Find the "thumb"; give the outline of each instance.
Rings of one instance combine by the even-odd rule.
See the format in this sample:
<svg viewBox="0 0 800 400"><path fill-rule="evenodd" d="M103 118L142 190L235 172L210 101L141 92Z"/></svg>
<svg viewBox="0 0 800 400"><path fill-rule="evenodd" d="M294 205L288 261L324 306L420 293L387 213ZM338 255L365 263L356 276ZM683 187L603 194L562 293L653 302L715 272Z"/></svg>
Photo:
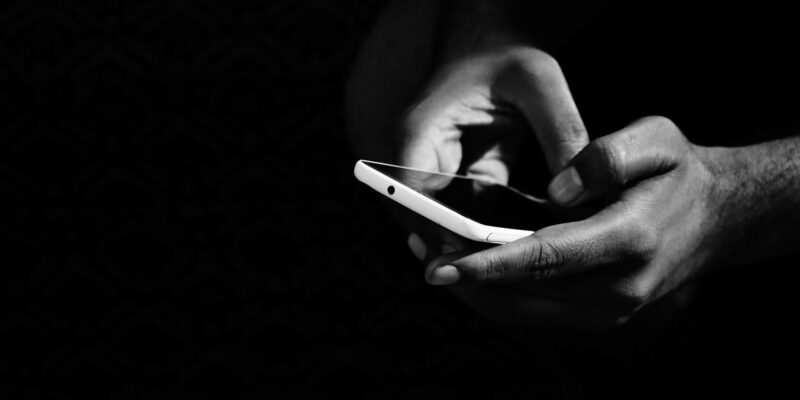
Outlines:
<svg viewBox="0 0 800 400"><path fill-rule="evenodd" d="M573 206L606 194L633 181L664 173L674 168L678 163L687 142L675 125L669 119L662 117L648 117L639 120L619 131L594 140L572 159L568 166L553 179L548 188L551 199L560 206Z"/></svg>
<svg viewBox="0 0 800 400"><path fill-rule="evenodd" d="M462 258L443 257L434 260L428 268L429 272L439 284L452 284L463 280L480 283L508 283L537 281L560 276L576 274L604 265L615 263L637 249L637 230L627 227L625 215L612 207L601 212L585 220L551 226L538 231L532 235L504 245L492 247L472 254L453 254Z"/></svg>

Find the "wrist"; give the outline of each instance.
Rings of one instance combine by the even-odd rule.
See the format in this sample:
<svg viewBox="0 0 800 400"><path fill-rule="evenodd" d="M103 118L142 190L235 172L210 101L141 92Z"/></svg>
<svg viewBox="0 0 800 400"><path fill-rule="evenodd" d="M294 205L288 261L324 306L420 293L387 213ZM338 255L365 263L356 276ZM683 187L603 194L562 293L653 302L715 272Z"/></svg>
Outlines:
<svg viewBox="0 0 800 400"><path fill-rule="evenodd" d="M797 209L800 202L800 154L796 138L784 141L770 142L746 147L726 148L719 147L701 148L700 155L712 176L710 200L714 228L712 234L720 253L717 264L721 266L735 266L785 253L798 251L790 244L797 238L799 217Z"/></svg>
<svg viewBox="0 0 800 400"><path fill-rule="evenodd" d="M749 208L746 204L750 202L749 193L742 192L740 175L742 159L737 148L713 147L696 146L697 153L709 176L707 195L708 212L707 229L704 245L714 249L713 254L710 258L709 264L712 269L740 264L748 254L747 250L743 250L746 227L749 223L742 214L742 209Z"/></svg>

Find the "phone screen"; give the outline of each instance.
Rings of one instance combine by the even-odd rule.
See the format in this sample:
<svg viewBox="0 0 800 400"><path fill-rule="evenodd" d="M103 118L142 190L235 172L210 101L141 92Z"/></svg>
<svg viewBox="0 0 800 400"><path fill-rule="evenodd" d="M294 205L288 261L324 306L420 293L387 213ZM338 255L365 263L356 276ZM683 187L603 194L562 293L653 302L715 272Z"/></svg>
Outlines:
<svg viewBox="0 0 800 400"><path fill-rule="evenodd" d="M511 187L486 180L457 175L443 174L378 163L363 161L367 165L452 210L479 223L492 226L524 230L537 230L542 227L556 223L553 207L546 200L527 195Z"/></svg>

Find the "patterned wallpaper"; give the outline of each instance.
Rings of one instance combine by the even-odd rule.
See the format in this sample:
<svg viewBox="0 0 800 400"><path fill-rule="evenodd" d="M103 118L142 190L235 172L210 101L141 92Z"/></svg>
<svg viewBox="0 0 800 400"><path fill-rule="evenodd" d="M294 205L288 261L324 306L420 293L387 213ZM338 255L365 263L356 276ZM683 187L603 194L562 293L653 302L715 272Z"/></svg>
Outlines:
<svg viewBox="0 0 800 400"><path fill-rule="evenodd" d="M343 139L342 83L349 64L379 9L380 1L137 1L115 0L87 2L15 1L0 3L0 300L0 398L237 399L329 397L412 398L582 398L616 391L619 378L645 386L657 381L656 376L694 355L683 369L699 374L720 364L703 339L712 335L688 314L673 328L652 335L648 323L610 334L544 331L489 323L439 289L424 285L421 268L405 248L405 237L372 193L356 184L351 173L355 159Z"/></svg>

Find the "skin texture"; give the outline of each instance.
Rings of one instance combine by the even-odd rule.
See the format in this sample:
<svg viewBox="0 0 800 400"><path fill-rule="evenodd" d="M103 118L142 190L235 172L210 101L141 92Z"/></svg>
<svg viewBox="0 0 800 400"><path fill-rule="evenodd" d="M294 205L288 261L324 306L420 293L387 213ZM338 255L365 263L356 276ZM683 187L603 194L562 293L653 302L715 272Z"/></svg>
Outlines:
<svg viewBox="0 0 800 400"><path fill-rule="evenodd" d="M453 173L463 168L471 175L487 175L502 182L507 182L509 165L517 155L513 153L522 131L518 125L524 123L532 127L542 145L551 171L559 171L588 141L588 136L559 66L555 60L544 52L531 47L513 45L472 55L450 63L432 78L421 99L416 102L403 117L400 129L399 162L412 167ZM481 135L482 148L464 149L469 134ZM464 150L478 150L466 162Z"/></svg>
<svg viewBox="0 0 800 400"><path fill-rule="evenodd" d="M591 142L570 164L563 174L574 168L579 178L565 184L580 186L574 201L580 203L603 195L610 199L601 211L585 220L548 227L513 243L478 252L462 251L443 255L430 262L425 273L431 284L453 285L456 294L487 316L529 324L605 328L623 323L638 310L693 278L713 268L726 267L794 250L791 245L799 237L800 177L800 139L792 138L747 147L728 149L699 147L688 142L672 121L662 117L647 117L624 129ZM561 184L557 176L550 187Z"/></svg>
<svg viewBox="0 0 800 400"><path fill-rule="evenodd" d="M603 197L608 199L599 212L584 220L547 227L528 237L512 243L461 257L464 253L451 253L431 261L427 275L431 283L451 285L458 282L469 290L489 289L474 306L488 311L507 298L504 319L537 324L600 327L622 323L641 307L675 288L698 273L714 253L714 248L708 244L708 229L716 225L713 208L714 177L707 167L705 151L689 143L671 121L662 117L649 117L590 143L551 184L551 195L555 202L571 205ZM554 192L572 194L571 198L552 196ZM559 191L559 186L574 186L566 191Z"/></svg>
<svg viewBox="0 0 800 400"><path fill-rule="evenodd" d="M691 144L674 121L658 116L645 117L621 129L590 141L559 65L550 55L525 42L503 19L509 14L502 4L492 12L467 12L470 4L486 7L496 3L472 0L459 9L440 8L442 59L435 61L433 71L404 112L392 113L393 136L362 132L357 137L394 156L396 162L417 168L482 175L505 183L518 158L531 155L518 154L520 136L531 130L542 147L553 177L548 189L551 201L566 208L589 207L596 211L587 218L540 229L534 235L503 246L486 247L467 242L400 209L396 214L413 232L409 238L410 250L427 265L425 277L430 284L448 286L456 296L490 318L527 324L601 329L621 324L641 309L705 272L791 250L797 239L800 222L800 139L792 138L741 148L709 148ZM353 89L348 100L354 110L367 93ZM365 76L353 75L356 83Z"/></svg>

